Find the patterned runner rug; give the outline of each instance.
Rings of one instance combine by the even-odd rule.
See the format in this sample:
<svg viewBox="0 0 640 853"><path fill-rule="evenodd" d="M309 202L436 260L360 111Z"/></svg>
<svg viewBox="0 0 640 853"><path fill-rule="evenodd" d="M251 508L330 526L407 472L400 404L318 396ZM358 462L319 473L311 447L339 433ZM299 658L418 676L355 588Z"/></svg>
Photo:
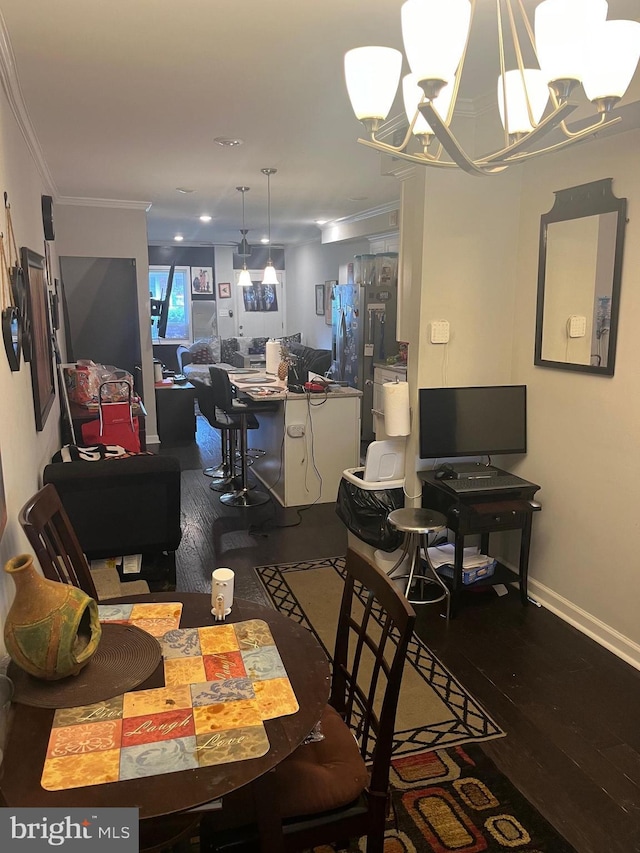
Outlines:
<svg viewBox="0 0 640 853"><path fill-rule="evenodd" d="M484 710L444 666L435 657L415 633L409 646L397 711L394 755L397 756L496 738L505 734ZM346 561L341 557L292 564L258 567L256 571L276 608L312 630L330 656L333 649Z"/></svg>

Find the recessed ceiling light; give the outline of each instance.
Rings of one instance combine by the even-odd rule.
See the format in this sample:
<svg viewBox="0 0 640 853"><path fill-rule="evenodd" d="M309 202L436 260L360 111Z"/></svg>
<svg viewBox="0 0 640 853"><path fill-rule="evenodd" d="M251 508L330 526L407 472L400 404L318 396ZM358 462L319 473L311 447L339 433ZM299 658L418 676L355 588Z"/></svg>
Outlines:
<svg viewBox="0 0 640 853"><path fill-rule="evenodd" d="M177 234L174 237L174 241L178 242L182 242L184 239L183 235Z"/></svg>
<svg viewBox="0 0 640 853"><path fill-rule="evenodd" d="M206 214L199 216L200 221L206 223L210 222L212 219L211 215Z"/></svg>
<svg viewBox="0 0 640 853"><path fill-rule="evenodd" d="M262 237L260 241L263 244L268 244L269 242L269 238L267 237Z"/></svg>
<svg viewBox="0 0 640 853"><path fill-rule="evenodd" d="M362 201L366 201L368 197L364 196L351 196L353 197L348 197L348 200L351 201L358 202Z"/></svg>
<svg viewBox="0 0 640 853"><path fill-rule="evenodd" d="M222 137L216 137L213 141L217 144L223 147L235 147L239 146L243 144L243 140L234 138Z"/></svg>
<svg viewBox="0 0 640 853"><path fill-rule="evenodd" d="M322 219L317 219L315 220L314 220L317 225L321 226L327 223L328 220Z"/></svg>
<svg viewBox="0 0 640 853"><path fill-rule="evenodd" d="M185 194L189 194L195 192L195 190L191 188L181 187L177 187L176 190L180 193Z"/></svg>

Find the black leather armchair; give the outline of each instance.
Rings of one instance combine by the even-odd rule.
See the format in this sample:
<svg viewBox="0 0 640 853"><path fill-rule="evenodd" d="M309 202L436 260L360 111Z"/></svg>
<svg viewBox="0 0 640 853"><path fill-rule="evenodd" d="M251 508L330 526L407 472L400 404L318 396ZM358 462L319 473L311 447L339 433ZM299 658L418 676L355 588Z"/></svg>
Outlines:
<svg viewBox="0 0 640 853"><path fill-rule="evenodd" d="M143 554L141 578L147 580L152 589L175 588L175 553L181 540L180 460L170 456L140 455L92 462L82 461L53 463L46 466L43 475L43 484L52 483L56 488L83 550L90 560L122 555Z"/></svg>

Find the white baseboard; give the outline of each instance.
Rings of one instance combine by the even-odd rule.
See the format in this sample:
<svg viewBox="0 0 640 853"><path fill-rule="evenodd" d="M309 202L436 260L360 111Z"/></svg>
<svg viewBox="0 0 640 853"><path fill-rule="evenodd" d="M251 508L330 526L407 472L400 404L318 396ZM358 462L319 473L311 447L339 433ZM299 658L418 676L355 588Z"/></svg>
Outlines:
<svg viewBox="0 0 640 853"><path fill-rule="evenodd" d="M529 577L528 582L528 590L530 597L592 639L635 668L640 670L640 645L630 639L542 584Z"/></svg>

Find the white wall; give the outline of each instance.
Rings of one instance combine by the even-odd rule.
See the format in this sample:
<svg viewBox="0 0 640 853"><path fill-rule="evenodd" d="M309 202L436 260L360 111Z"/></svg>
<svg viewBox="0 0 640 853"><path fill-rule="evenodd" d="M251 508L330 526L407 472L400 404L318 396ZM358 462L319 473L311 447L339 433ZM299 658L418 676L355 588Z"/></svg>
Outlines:
<svg viewBox="0 0 640 853"><path fill-rule="evenodd" d="M57 204L56 209L56 247L59 256L84 257L134 258L136 263L138 294L138 307L143 378L143 398L147 414L146 423L147 443L158 443L156 419L150 316L146 214L143 208L137 209L77 204Z"/></svg>
<svg viewBox="0 0 640 853"><path fill-rule="evenodd" d="M22 361L19 372L11 373L3 348L0 354L0 449L8 520L0 544L0 568L12 557L30 549L17 519L20 509L41 485L40 475L44 466L59 447L59 406L57 398L50 411L43 432L36 432L32 397L30 365ZM4 93L0 89L0 185L8 194L18 248L25 246L44 255L44 242L41 212L41 194L51 194L37 168L5 98ZM13 583L5 572L0 570L0 646L4 619L14 595ZM52 262L54 276L59 277L55 253ZM1 231L6 233L3 213Z"/></svg>
<svg viewBox="0 0 640 853"><path fill-rule="evenodd" d="M424 170L408 180L403 190L401 273L404 299L402 320L409 335L409 377L414 404L419 386L524 383L528 386L528 453L524 456L494 460L542 486L538 496L544 509L534 517L530 570L530 594L640 669L640 623L637 612L640 589L636 541L640 526L637 508L640 502L638 363L640 355L640 225L636 209L640 204L640 173L637 167L640 131L632 131L607 139L591 141L492 177L474 178L461 173ZM540 216L552 207L553 191L612 176L614 193L629 200L615 377L607 377L539 367L533 365L534 350ZM446 317L451 325L451 342L444 347L427 343L429 321ZM502 539L503 557L516 564L518 537L512 533ZM417 494L417 482L408 477L407 487ZM418 421L409 445L415 450Z"/></svg>
<svg viewBox="0 0 640 853"><path fill-rule="evenodd" d="M331 349L331 326L326 324L323 316L315 315L315 286L329 280L337 280L339 266L352 261L354 255L370 252L370 244L368 240L358 240L341 243L333 243L322 245L320 241L286 249L285 254L287 318L287 335L301 331L303 335L303 342L311 347L327 349Z"/></svg>
<svg viewBox="0 0 640 853"><path fill-rule="evenodd" d="M640 175L638 168L640 131L633 131L608 139L591 141L554 156L541 158L524 169L520 214L520 233L514 325L513 380L529 385L529 450L521 472L542 485L540 497L544 510L535 518L531 560L532 592L552 608L640 667L640 623L637 606L640 594L636 537L640 529L640 458L637 451L640 428L640 398L638 391L640 348ZM615 376L605 377L533 366L539 217L553 205L553 191L612 176L614 195L628 199Z"/></svg>

